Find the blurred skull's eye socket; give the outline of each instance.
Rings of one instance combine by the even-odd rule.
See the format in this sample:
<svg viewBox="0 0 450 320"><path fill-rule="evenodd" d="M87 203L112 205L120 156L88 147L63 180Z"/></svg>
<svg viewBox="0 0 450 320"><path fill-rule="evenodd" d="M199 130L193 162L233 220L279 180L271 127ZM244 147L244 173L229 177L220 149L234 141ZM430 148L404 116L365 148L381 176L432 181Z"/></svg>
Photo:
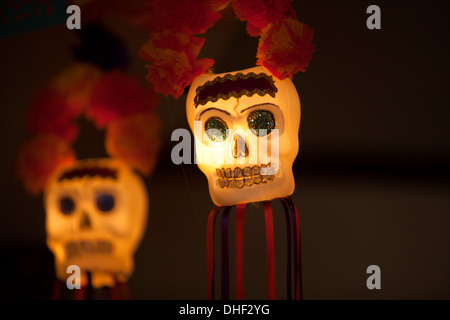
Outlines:
<svg viewBox="0 0 450 320"><path fill-rule="evenodd" d="M96 203L97 208L102 212L106 213L109 212L113 210L115 205L115 197L109 194L101 194L97 196Z"/></svg>
<svg viewBox="0 0 450 320"><path fill-rule="evenodd" d="M60 197L59 203L60 211L65 215L69 215L74 212L76 206L74 201L71 197L65 196L61 198Z"/></svg>
<svg viewBox="0 0 450 320"><path fill-rule="evenodd" d="M225 122L221 119L217 117L212 117L207 120L205 124L205 131L208 136L212 141L219 142L226 140L227 136L227 130L228 128Z"/></svg>
<svg viewBox="0 0 450 320"><path fill-rule="evenodd" d="M253 133L258 136L264 136L270 133L275 127L275 122L274 115L270 111L264 110L257 110L250 113L247 119L249 127Z"/></svg>

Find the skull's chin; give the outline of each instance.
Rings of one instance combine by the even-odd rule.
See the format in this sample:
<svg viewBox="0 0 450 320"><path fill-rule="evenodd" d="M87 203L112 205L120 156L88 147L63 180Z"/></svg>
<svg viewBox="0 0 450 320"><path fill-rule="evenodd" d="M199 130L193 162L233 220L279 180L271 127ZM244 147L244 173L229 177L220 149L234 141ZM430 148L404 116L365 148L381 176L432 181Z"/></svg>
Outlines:
<svg viewBox="0 0 450 320"><path fill-rule="evenodd" d="M212 200L217 205L225 206L243 203L256 202L270 200L281 197L289 196L293 193L295 186L293 174L291 168L285 168L281 167L275 175L271 172L264 169L269 165L262 165L260 166L224 168L215 168L215 171L208 174L209 189Z"/></svg>

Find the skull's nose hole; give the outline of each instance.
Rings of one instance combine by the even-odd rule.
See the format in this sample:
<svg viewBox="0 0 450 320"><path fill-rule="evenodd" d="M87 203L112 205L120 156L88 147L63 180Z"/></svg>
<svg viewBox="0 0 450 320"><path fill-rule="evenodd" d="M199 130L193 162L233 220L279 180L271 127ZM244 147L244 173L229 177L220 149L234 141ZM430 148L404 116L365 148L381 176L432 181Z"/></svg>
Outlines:
<svg viewBox="0 0 450 320"><path fill-rule="evenodd" d="M248 156L249 152L245 141L241 136L237 135L235 137L234 135L233 151L233 155L235 158L244 157Z"/></svg>
<svg viewBox="0 0 450 320"><path fill-rule="evenodd" d="M80 222L80 229L82 230L91 229L91 222L89 217L87 213L83 212L82 215Z"/></svg>

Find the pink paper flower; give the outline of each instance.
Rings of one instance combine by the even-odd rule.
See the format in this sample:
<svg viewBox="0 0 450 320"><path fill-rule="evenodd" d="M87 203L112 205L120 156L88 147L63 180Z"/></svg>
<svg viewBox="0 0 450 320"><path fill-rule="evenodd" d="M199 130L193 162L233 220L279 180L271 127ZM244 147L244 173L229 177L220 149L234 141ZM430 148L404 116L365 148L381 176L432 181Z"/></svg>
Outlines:
<svg viewBox="0 0 450 320"><path fill-rule="evenodd" d="M135 77L128 76L119 71L113 71L102 78L93 88L86 113L86 117L93 120L96 125L101 129L110 123L122 118L136 114L146 112L156 107L158 103L157 97L154 91L149 87L142 86L139 79Z"/></svg>
<svg viewBox="0 0 450 320"><path fill-rule="evenodd" d="M257 55L257 64L265 66L269 70L278 78L281 79L288 77L292 79L293 75L300 71L304 72L309 65L316 47L312 42L314 30L309 28L306 24L300 23L298 20L290 18L270 25L263 29L260 37Z"/></svg>
<svg viewBox="0 0 450 320"><path fill-rule="evenodd" d="M156 164L160 145L159 133L161 126L161 120L153 113L146 113L142 114L137 114L126 118L120 119L108 125L106 133L106 138L105 143L108 154L126 162L135 168L143 174L148 176L152 173Z"/></svg>
<svg viewBox="0 0 450 320"><path fill-rule="evenodd" d="M259 36L263 28L270 23L275 23L290 17L292 18L296 18L296 14L291 5L292 0L236 0L232 2L233 8L236 15L239 20L247 22L246 30L250 36Z"/></svg>
<svg viewBox="0 0 450 320"><path fill-rule="evenodd" d="M171 95L177 99L183 92L186 86L190 84L194 78L204 73L214 64L214 60L205 58L201 59L196 59L204 43L205 39L192 36L180 33L173 33L168 30L164 30L163 32L154 34L142 47L139 52L139 56L144 60L150 62L147 80L152 83L156 92L161 92L166 96Z"/></svg>
<svg viewBox="0 0 450 320"><path fill-rule="evenodd" d="M74 153L67 142L53 135L45 134L41 134L26 142L20 147L16 164L16 176L23 181L26 191L33 195L38 195L44 189L49 178L59 166L74 163L75 159Z"/></svg>

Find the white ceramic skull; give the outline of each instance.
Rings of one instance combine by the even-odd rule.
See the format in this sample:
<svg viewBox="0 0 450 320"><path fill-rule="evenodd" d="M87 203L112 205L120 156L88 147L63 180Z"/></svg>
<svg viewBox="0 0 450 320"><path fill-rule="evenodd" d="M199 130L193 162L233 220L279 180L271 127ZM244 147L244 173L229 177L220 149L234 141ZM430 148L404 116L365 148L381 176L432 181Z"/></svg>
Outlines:
<svg viewBox="0 0 450 320"><path fill-rule="evenodd" d="M197 77L191 85L187 96L186 109L188 121L191 129L194 133L197 164L208 180L211 198L216 205L230 205L268 200L291 195L295 187L292 166L298 152L298 133L300 121L300 101L295 86L289 78L280 81L264 67L259 66L245 70L215 75L208 74Z"/></svg>
<svg viewBox="0 0 450 320"><path fill-rule="evenodd" d="M114 276L120 281L126 281L132 273L134 266L134 253L144 233L147 219L148 201L146 189L141 178L136 174L125 164L115 159L91 159L77 161L73 167L61 167L54 173L47 186L45 192L46 224L47 244L55 257L56 276L63 281L68 277L66 270L69 265L79 265L82 275L81 280L82 284L86 284L88 271L91 275L91 284L95 287L114 286Z"/></svg>

